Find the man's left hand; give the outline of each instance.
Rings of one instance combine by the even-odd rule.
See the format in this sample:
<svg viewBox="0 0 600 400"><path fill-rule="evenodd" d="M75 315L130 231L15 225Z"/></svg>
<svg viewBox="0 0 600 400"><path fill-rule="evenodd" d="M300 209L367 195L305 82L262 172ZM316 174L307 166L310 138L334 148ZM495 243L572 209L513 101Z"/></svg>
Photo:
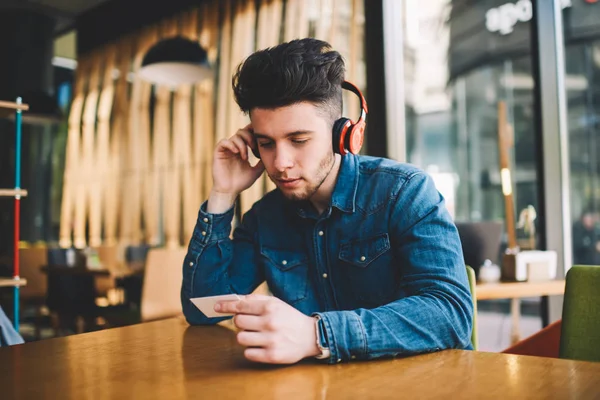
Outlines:
<svg viewBox="0 0 600 400"><path fill-rule="evenodd" d="M318 347L315 326L317 322L316 318L307 316L276 297L253 294L236 301L219 302L215 307L215 311L226 313L235 313L234 324L241 330L237 335L238 343L247 347L244 354L247 359L257 362L276 364L290 364L295 363L305 358L320 354Z"/></svg>

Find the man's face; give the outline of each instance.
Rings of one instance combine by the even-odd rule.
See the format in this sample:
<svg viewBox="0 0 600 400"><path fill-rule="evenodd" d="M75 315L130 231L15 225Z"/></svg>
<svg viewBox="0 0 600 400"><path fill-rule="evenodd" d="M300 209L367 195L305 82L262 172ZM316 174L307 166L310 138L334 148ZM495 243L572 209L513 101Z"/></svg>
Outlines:
<svg viewBox="0 0 600 400"><path fill-rule="evenodd" d="M275 109L253 109L250 113L251 124L257 141L260 154L268 175L287 199L298 201L310 199L317 191L331 170L335 159L332 148L331 123L316 106L308 102L303 102L297 104Z"/></svg>

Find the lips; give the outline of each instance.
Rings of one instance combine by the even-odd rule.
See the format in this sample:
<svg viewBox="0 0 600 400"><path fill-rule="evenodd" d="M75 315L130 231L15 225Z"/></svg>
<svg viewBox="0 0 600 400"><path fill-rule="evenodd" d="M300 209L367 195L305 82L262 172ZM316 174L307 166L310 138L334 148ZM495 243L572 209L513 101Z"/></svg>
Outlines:
<svg viewBox="0 0 600 400"><path fill-rule="evenodd" d="M277 182L278 182L280 187L287 188L292 188L298 185L301 181L300 177L295 179L278 179Z"/></svg>

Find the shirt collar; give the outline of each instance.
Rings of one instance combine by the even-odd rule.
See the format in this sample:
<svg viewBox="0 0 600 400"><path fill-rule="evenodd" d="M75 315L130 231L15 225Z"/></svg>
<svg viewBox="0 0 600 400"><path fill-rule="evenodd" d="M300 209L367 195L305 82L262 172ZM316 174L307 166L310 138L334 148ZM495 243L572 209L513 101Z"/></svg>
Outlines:
<svg viewBox="0 0 600 400"><path fill-rule="evenodd" d="M355 202L358 183L359 172L358 157L352 154L348 154L342 157L340 169L334 191L332 195L331 204L332 206L337 208L341 211L350 213L355 211Z"/></svg>

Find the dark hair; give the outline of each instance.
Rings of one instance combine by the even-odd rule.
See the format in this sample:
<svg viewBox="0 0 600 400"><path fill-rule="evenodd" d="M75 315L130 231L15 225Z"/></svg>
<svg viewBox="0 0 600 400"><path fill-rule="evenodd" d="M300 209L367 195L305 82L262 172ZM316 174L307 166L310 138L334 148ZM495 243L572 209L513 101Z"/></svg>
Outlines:
<svg viewBox="0 0 600 400"><path fill-rule="evenodd" d="M341 85L344 79L345 70L344 61L340 54L332 49L328 43L317 39L306 38L295 40L255 52L239 65L232 79L232 85L236 101L243 113L248 113L255 108L273 109L290 105L305 101L322 106L326 117L331 117L332 123L342 115L342 90Z"/></svg>

